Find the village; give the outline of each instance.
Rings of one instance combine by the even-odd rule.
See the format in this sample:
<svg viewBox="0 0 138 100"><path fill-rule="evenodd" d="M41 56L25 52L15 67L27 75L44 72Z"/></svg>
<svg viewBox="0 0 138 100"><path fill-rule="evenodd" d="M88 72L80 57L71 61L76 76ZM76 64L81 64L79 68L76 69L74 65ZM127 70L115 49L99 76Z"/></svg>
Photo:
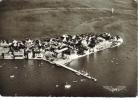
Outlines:
<svg viewBox="0 0 138 100"><path fill-rule="evenodd" d="M112 36L108 33L105 33L97 35L92 33L88 33L90 34L73 35L75 36L68 35L66 34L59 37L53 38L48 38L41 40L34 40L28 39L28 38L22 41L12 40L14 41L9 42L5 40L1 40L0 43L0 54L2 59L42 59L44 58L48 60L53 61L57 59L66 59L70 57L70 56L74 54L77 55L82 55L86 54L90 52L94 52L100 50L111 47L115 45L119 42L121 43L121 41L117 41L121 38L118 36ZM101 43L102 45L97 45ZM105 44L103 45L103 42Z"/></svg>

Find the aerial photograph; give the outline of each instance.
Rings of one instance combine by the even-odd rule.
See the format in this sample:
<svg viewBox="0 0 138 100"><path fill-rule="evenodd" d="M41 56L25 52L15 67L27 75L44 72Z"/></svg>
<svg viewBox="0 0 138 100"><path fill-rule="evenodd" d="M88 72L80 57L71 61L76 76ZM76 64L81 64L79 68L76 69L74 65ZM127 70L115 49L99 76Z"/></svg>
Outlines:
<svg viewBox="0 0 138 100"><path fill-rule="evenodd" d="M0 0L0 95L6 97L77 97L137 97L137 29L138 25L137 16L138 11L137 10L138 0Z"/></svg>

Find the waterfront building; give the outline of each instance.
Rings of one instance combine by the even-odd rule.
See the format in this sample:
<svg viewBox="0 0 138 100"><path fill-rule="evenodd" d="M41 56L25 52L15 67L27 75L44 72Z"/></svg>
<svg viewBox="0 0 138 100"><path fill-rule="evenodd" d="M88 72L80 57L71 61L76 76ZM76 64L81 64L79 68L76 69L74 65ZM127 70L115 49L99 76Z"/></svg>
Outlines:
<svg viewBox="0 0 138 100"><path fill-rule="evenodd" d="M33 54L33 59L43 59L44 58L44 54L40 51L34 51Z"/></svg>
<svg viewBox="0 0 138 100"><path fill-rule="evenodd" d="M24 54L24 50L22 49L19 51L14 51L13 53L14 59L24 59L25 58Z"/></svg>
<svg viewBox="0 0 138 100"><path fill-rule="evenodd" d="M12 53L13 52L8 52L10 53L2 53L3 59L14 59L14 57Z"/></svg>

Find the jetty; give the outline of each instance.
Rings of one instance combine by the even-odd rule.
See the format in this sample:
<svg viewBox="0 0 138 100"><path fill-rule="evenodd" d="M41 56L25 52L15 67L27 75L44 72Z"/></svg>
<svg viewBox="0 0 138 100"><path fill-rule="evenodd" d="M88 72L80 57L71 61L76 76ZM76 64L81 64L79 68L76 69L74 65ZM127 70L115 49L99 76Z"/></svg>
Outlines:
<svg viewBox="0 0 138 100"><path fill-rule="evenodd" d="M42 59L45 61L51 63L49 64L54 64L55 65L66 69L70 71L71 71L77 75L82 76L88 79L92 80L96 82L97 80L97 79L91 76L86 73L84 73L69 67L63 64L57 62L53 62L49 60L45 59Z"/></svg>
<svg viewBox="0 0 138 100"><path fill-rule="evenodd" d="M73 72L77 75L80 75L86 78L90 79L94 81L97 81L97 79L89 75L86 74L88 73L85 74L81 72L71 68L65 65L61 64L56 63L58 64L55 65L60 66Z"/></svg>

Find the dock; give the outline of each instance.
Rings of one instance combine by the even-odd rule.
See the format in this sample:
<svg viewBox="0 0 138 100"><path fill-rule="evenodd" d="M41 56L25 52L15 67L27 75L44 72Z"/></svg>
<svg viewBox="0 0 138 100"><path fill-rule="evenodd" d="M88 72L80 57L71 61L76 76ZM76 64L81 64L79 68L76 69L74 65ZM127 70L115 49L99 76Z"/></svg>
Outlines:
<svg viewBox="0 0 138 100"><path fill-rule="evenodd" d="M89 75L87 75L81 72L67 66L63 64L61 64L57 62L55 63L45 59L43 59L43 60L55 65L60 66L58 67L62 67L68 70L73 72L77 75L79 75L91 80L95 81L96 83L97 79Z"/></svg>

